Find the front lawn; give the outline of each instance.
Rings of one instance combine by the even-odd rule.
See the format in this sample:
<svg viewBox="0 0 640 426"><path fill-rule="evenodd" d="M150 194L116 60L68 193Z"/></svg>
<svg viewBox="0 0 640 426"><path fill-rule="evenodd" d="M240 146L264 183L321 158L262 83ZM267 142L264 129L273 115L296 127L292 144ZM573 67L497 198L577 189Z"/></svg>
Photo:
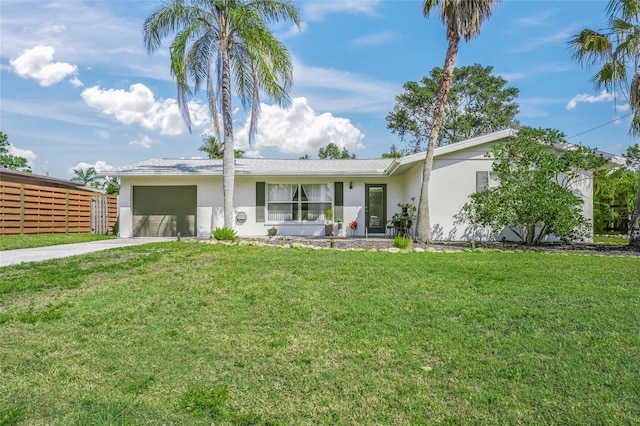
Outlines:
<svg viewBox="0 0 640 426"><path fill-rule="evenodd" d="M595 235L593 239L594 243L617 244L629 244L629 237L619 236L599 235Z"/></svg>
<svg viewBox="0 0 640 426"><path fill-rule="evenodd" d="M93 241L117 238L112 235L90 234L40 234L36 235L26 235L4 236L0 236L0 251L5 250L10 250L41 247L65 244L88 242Z"/></svg>
<svg viewBox="0 0 640 426"><path fill-rule="evenodd" d="M0 268L0 423L71 425L100 424L486 424L640 424L640 259L531 253L379 253L223 246L184 242L166 242L117 249L52 261Z"/></svg>

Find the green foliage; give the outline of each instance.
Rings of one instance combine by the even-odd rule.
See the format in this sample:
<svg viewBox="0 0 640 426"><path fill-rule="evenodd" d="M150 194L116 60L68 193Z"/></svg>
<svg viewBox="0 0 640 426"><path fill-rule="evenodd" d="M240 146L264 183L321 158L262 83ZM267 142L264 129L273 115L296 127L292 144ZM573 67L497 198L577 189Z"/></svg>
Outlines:
<svg viewBox="0 0 640 426"><path fill-rule="evenodd" d="M0 166L8 169L28 173L32 173L32 169L27 163L27 159L23 157L17 156L10 154L9 149L10 144L8 140L8 136L4 133L0 131Z"/></svg>
<svg viewBox="0 0 640 426"><path fill-rule="evenodd" d="M238 236L236 232L232 229L224 227L217 227L212 233L213 237L217 240L222 241L232 241L238 238Z"/></svg>
<svg viewBox="0 0 640 426"><path fill-rule="evenodd" d="M601 170L594 174L594 199L593 203L594 215L594 227L596 232L602 232L613 229L620 229L624 222L629 216L633 210L638 191L638 180L637 173L628 169L623 168L619 168L615 170Z"/></svg>
<svg viewBox="0 0 640 426"><path fill-rule="evenodd" d="M71 179L71 181L77 182L82 184L86 186L98 181L100 178L97 172L94 167L90 167L86 169L73 169L74 175Z"/></svg>
<svg viewBox="0 0 640 426"><path fill-rule="evenodd" d="M326 209L324 212L324 216L326 221L329 222L331 222L333 218L333 210L331 209Z"/></svg>
<svg viewBox="0 0 640 426"><path fill-rule="evenodd" d="M321 159L355 159L355 154L350 154L346 148L340 149L336 144L332 142L325 147L320 148L318 152L318 157Z"/></svg>
<svg viewBox="0 0 640 426"><path fill-rule="evenodd" d="M579 146L568 146L562 133L549 129L535 129L524 127L519 130L516 138L494 145L490 154L495 160L491 170L497 174L501 185L470 195L471 201L462 208L470 217L472 223L491 227L494 232L500 234L505 227L511 229L522 241L529 245L539 244L545 236L550 235L571 240L585 238L589 232L588 222L584 217L580 207L582 200L572 192L571 187L581 179L580 170L596 170L606 162L595 150Z"/></svg>
<svg viewBox="0 0 640 426"><path fill-rule="evenodd" d="M224 143L219 141L216 137L208 134L202 134L203 141L203 145L198 150L207 153L209 159L223 159L224 153ZM244 158L246 153L244 150L234 149L234 158Z"/></svg>
<svg viewBox="0 0 640 426"><path fill-rule="evenodd" d="M411 239L410 237L406 237L399 234L397 235L396 235L394 239L393 246L401 249L405 249L408 248L411 243Z"/></svg>
<svg viewBox="0 0 640 426"><path fill-rule="evenodd" d="M515 118L519 110L518 104L514 101L517 97L519 90L512 87L505 87L507 81L500 77L492 74L493 66L485 67L477 64L454 69L451 85L447 99L444 118L437 140L438 147L517 125ZM434 109L443 69L436 67L431 70L429 77L425 77L419 82L408 81L404 86L404 92L396 97L396 104L393 111L387 115L388 128L400 136L401 140L407 143L409 152L415 153L425 150L432 127Z"/></svg>
<svg viewBox="0 0 640 426"><path fill-rule="evenodd" d="M404 150L400 150L394 145L396 144L392 144L390 148L390 152L388 153L383 153L381 157L382 158L400 158L408 154Z"/></svg>

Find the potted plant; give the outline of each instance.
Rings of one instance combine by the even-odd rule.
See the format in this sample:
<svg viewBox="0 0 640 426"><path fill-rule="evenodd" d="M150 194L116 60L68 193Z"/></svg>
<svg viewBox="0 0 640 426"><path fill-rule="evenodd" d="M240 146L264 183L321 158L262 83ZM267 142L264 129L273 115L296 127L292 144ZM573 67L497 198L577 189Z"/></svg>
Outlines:
<svg viewBox="0 0 640 426"><path fill-rule="evenodd" d="M397 233L403 237L407 237L410 236L410 230L412 226L412 223L416 216L416 207L413 203L415 201L415 197L411 198L412 203L402 203L398 203L397 206L401 208L401 213L395 213L392 219Z"/></svg>
<svg viewBox="0 0 640 426"><path fill-rule="evenodd" d="M333 221L332 223L333 216L333 212L331 209L327 209L324 211L325 223L325 236L329 236L333 235Z"/></svg>
<svg viewBox="0 0 640 426"><path fill-rule="evenodd" d="M338 230L341 230L343 227L343 220L339 218L336 220L337 224Z"/></svg>
<svg viewBox="0 0 640 426"><path fill-rule="evenodd" d="M355 220L351 222L350 221L349 225L348 225L351 230L352 235L355 235L357 231L358 225L357 221Z"/></svg>
<svg viewBox="0 0 640 426"><path fill-rule="evenodd" d="M272 227L267 229L268 235L271 237L275 236L277 233L277 229L276 227Z"/></svg>

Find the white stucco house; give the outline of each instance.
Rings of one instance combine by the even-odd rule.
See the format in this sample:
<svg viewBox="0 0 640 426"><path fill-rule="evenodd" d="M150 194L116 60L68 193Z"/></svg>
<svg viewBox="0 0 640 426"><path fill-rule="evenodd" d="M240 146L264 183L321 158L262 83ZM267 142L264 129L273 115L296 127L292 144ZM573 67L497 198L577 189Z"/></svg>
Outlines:
<svg viewBox="0 0 640 426"><path fill-rule="evenodd" d="M235 229L240 236L267 236L267 228L276 227L279 235L324 236L324 211L331 208L334 213L334 221L341 218L346 224L355 220L358 224L356 236L384 236L388 222L399 209L397 203L410 203L413 196L418 203L425 152L396 159L311 160L277 159L236 159L235 189L234 193ZM158 236L175 236L179 231L182 236L209 237L215 228L223 226L222 160L204 159L152 159L109 171L108 175L121 177L119 201L119 237ZM442 147L436 148L430 190L431 220L434 240L485 240L502 237L491 235L491 230L468 223L461 211L470 194L494 184L490 172L493 160L484 156L494 143L515 136L515 130L508 129ZM584 216L592 220L592 177L588 172L576 190L584 199Z"/></svg>

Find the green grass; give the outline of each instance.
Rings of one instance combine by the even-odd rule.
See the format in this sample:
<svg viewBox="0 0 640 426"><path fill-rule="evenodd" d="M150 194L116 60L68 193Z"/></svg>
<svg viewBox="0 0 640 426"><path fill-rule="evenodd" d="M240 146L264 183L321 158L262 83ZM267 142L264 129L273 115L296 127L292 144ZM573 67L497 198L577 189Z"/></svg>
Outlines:
<svg viewBox="0 0 640 426"><path fill-rule="evenodd" d="M5 250L10 250L41 247L64 244L78 243L117 238L112 235L88 234L40 234L38 235L27 235L5 236L0 236L0 251Z"/></svg>
<svg viewBox="0 0 640 426"><path fill-rule="evenodd" d="M615 236L609 236L601 235L599 236L594 236L594 243L620 244L625 244L625 245L629 244L629 238L627 237Z"/></svg>
<svg viewBox="0 0 640 426"><path fill-rule="evenodd" d="M87 424L303 425L310 424L639 424L640 414L640 258L513 253L378 253L221 246L186 242L168 242L116 249L77 257L0 268L0 424L82 425Z"/></svg>

